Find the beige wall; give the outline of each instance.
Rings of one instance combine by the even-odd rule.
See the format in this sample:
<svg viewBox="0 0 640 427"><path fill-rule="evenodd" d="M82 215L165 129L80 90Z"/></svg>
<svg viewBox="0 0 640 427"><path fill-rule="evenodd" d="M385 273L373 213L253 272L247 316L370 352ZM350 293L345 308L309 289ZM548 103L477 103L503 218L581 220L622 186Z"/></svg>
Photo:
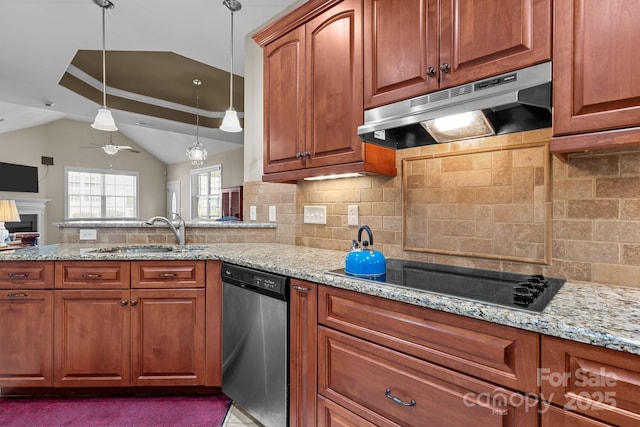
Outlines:
<svg viewBox="0 0 640 427"><path fill-rule="evenodd" d="M49 224L64 221L64 168L68 166L134 171L139 171L139 217L143 218L164 213L166 204L166 168L163 163L140 148L140 154L122 152L110 157L98 148L82 148L92 143L101 144L107 143L110 134L92 129L87 123L64 119L50 123L22 130L0 134L0 161L39 167L40 193L16 193L0 192L0 198L34 198L51 199L46 206L45 223L49 225L46 230L46 244L58 243L58 229ZM132 141L117 132L112 135L115 144L136 146ZM54 157L54 165L46 167L41 165L41 156Z"/></svg>
<svg viewBox="0 0 640 427"><path fill-rule="evenodd" d="M223 188L239 186L243 184L243 165L244 151L243 147L209 155L203 165L202 168L218 165L222 165L222 184ZM180 184L180 214L185 219L191 219L190 206L190 173L194 168L189 161L167 165L167 182L178 181Z"/></svg>

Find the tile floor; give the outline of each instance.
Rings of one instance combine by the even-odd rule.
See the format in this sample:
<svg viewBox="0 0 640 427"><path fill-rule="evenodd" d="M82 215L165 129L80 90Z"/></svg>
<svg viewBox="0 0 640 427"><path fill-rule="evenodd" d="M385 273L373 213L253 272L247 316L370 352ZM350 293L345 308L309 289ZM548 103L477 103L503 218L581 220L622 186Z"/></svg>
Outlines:
<svg viewBox="0 0 640 427"><path fill-rule="evenodd" d="M223 424L223 427L262 427L262 425L256 421L247 414L233 404L231 407Z"/></svg>

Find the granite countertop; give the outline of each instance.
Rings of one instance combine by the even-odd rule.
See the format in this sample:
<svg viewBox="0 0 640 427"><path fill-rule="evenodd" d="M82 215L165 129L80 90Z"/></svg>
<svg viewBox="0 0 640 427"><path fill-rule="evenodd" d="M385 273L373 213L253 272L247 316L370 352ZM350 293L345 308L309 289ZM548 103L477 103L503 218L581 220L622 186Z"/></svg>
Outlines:
<svg viewBox="0 0 640 427"><path fill-rule="evenodd" d="M140 220L112 221L98 220L94 221L88 220L80 220L76 221L55 222L52 225L59 228L129 228L152 227L168 227L167 223L158 223L151 225L145 223L147 222ZM200 221L185 221L185 227L192 228L277 228L277 223L264 223L237 221L214 221L216 220L206 221L202 220Z"/></svg>
<svg viewBox="0 0 640 427"><path fill-rule="evenodd" d="M227 243L221 244L188 246L197 250L160 253L109 253L91 252L106 245L93 246L66 244L19 250L9 253L0 253L0 260L141 260L216 259L309 281L368 294L527 330L640 355L640 289L625 288L573 281L567 281L543 312L538 314L504 308L402 287L338 276L325 272L343 267L345 252L278 244Z"/></svg>

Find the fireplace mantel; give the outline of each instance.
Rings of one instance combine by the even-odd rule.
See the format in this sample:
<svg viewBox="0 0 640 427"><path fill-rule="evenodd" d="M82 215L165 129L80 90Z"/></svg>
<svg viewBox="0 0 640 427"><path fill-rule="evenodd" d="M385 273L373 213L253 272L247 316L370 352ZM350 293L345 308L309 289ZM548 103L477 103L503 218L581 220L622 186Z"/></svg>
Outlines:
<svg viewBox="0 0 640 427"><path fill-rule="evenodd" d="M37 221L38 231L40 234L40 241L42 242L46 241L45 238L46 231L45 222L45 209L46 203L52 199L24 198L14 198L19 214L33 214L37 215Z"/></svg>

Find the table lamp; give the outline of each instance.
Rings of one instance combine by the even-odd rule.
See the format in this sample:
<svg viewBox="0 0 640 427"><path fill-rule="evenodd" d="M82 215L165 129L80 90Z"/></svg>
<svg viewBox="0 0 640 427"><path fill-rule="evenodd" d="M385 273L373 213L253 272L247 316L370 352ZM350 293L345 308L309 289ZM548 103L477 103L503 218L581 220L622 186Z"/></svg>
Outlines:
<svg viewBox="0 0 640 427"><path fill-rule="evenodd" d="M16 205L14 200L0 200L0 247L7 247L6 241L9 237L9 231L5 227L5 222L15 222L20 221L20 216Z"/></svg>

